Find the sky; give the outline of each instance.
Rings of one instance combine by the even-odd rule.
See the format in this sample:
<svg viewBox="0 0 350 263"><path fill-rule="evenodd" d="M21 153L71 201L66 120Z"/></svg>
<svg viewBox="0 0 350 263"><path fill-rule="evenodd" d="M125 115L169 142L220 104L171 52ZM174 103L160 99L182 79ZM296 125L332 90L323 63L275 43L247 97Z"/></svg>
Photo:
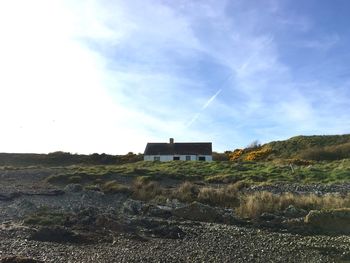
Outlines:
<svg viewBox="0 0 350 263"><path fill-rule="evenodd" d="M0 152L20 152L43 153L58 151L89 154L94 153L124 154L128 152L143 152L147 142L167 142L171 136L177 142L212 142L214 152L244 147L257 139L262 143L301 135L350 133L350 15L350 0L208 0L204 1L190 0L74 0L13 0L0 2Z"/></svg>

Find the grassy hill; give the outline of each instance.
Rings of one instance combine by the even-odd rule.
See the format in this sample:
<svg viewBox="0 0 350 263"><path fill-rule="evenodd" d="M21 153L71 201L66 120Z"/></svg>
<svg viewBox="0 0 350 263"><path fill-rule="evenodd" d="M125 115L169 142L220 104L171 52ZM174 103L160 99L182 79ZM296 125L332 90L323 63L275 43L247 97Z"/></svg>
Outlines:
<svg viewBox="0 0 350 263"><path fill-rule="evenodd" d="M293 137L287 140L281 141L276 141L265 144L264 147L272 148L272 152L269 156L270 159L279 158L285 159L288 158L298 158L310 160L337 160L346 158L350 158L350 133L345 135L326 135L304 136L299 136Z"/></svg>

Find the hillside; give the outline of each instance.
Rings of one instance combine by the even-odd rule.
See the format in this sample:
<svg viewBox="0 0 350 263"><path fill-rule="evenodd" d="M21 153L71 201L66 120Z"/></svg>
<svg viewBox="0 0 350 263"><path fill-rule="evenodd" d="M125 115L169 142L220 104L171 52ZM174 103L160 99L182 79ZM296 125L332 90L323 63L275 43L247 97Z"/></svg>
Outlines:
<svg viewBox="0 0 350 263"><path fill-rule="evenodd" d="M299 136L293 137L287 140L281 141L275 141L268 143L262 146L264 147L272 149L272 151L268 158L283 158L281 159L290 158L298 158L312 160L334 160L348 158L350 157L350 133L345 135L325 135L303 136Z"/></svg>

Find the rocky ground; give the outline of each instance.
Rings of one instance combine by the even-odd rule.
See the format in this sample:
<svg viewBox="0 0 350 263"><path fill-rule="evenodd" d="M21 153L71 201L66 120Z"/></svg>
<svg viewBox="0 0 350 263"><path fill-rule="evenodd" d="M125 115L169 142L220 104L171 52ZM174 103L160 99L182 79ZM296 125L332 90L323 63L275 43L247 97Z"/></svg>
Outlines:
<svg viewBox="0 0 350 263"><path fill-rule="evenodd" d="M298 222L299 218L292 215L302 213L291 208L282 215L265 215L255 222L237 219L232 211L216 208L196 203L185 205L171 199L163 206L134 200L122 194L108 195L98 191L83 190L80 185L71 184L62 189L58 189L42 182L50 171L31 169L33 170L0 171L0 262L350 262L350 235L324 235L312 233L306 228L293 223L293 228L283 222ZM304 192L326 193L347 191L348 185L323 187L319 186L277 185L265 190L276 192L288 189ZM262 189L254 187L247 191L257 191Z"/></svg>

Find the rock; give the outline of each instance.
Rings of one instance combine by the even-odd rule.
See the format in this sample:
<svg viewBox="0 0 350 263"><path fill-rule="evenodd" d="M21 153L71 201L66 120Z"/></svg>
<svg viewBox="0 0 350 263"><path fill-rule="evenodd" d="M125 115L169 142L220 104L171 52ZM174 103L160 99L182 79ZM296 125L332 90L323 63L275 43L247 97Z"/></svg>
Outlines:
<svg viewBox="0 0 350 263"><path fill-rule="evenodd" d="M31 234L29 239L39 241L53 242L62 243L66 242L77 243L84 243L87 241L86 238L81 235L77 234L74 232L63 227L57 226L53 227L43 227Z"/></svg>
<svg viewBox="0 0 350 263"><path fill-rule="evenodd" d="M44 261L34 259L25 257L13 256L9 256L11 257L6 257L1 259L0 262L1 263L43 263Z"/></svg>
<svg viewBox="0 0 350 263"><path fill-rule="evenodd" d="M323 233L334 234L350 234L350 208L340 208L342 209L320 210L322 211L314 210L310 211L306 217L304 222L311 227L316 231L319 231Z"/></svg>
<svg viewBox="0 0 350 263"><path fill-rule="evenodd" d="M189 205L179 208L173 210L172 213L174 216L190 220L197 221L210 222L214 222L218 223L223 221L223 217L222 214L219 209L197 202L194 202Z"/></svg>
<svg viewBox="0 0 350 263"><path fill-rule="evenodd" d="M104 215L99 215L101 216L98 216L95 223L97 228L102 228L114 231L123 231L124 229L123 225L117 221L109 217Z"/></svg>
<svg viewBox="0 0 350 263"><path fill-rule="evenodd" d="M81 184L69 184L65 186L64 190L67 192L80 192L84 189L83 188Z"/></svg>
<svg viewBox="0 0 350 263"><path fill-rule="evenodd" d="M177 199L168 199L170 198L166 199L166 205L174 209L177 208L183 207L184 205Z"/></svg>
<svg viewBox="0 0 350 263"><path fill-rule="evenodd" d="M133 215L137 215L141 213L142 209L142 202L140 201L129 199L128 200L124 202L123 207L123 211L124 213L128 213Z"/></svg>
<svg viewBox="0 0 350 263"><path fill-rule="evenodd" d="M265 212L261 214L259 218L259 219L264 220L265 220L269 221L274 220L278 218L278 216L274 214L266 212Z"/></svg>
<svg viewBox="0 0 350 263"><path fill-rule="evenodd" d="M155 217L165 218L167 219L171 217L172 216L171 209L170 207L157 205L150 205L147 210L147 215Z"/></svg>
<svg viewBox="0 0 350 263"><path fill-rule="evenodd" d="M285 217L294 218L300 217L304 217L306 216L308 212L306 210L294 207L293 205L289 205L283 212L283 214Z"/></svg>
<svg viewBox="0 0 350 263"><path fill-rule="evenodd" d="M175 224L167 222L168 221L149 219L151 218L141 218L130 222L128 227L134 227L135 231L138 232L142 233L146 236L149 236L159 238L168 238L175 239L182 238L185 236L185 232L179 227Z"/></svg>
<svg viewBox="0 0 350 263"><path fill-rule="evenodd" d="M182 230L182 229L177 226L168 224L163 224L147 230L146 232L147 234L153 236L151 237L164 238L177 239L182 238L186 235L185 234Z"/></svg>

